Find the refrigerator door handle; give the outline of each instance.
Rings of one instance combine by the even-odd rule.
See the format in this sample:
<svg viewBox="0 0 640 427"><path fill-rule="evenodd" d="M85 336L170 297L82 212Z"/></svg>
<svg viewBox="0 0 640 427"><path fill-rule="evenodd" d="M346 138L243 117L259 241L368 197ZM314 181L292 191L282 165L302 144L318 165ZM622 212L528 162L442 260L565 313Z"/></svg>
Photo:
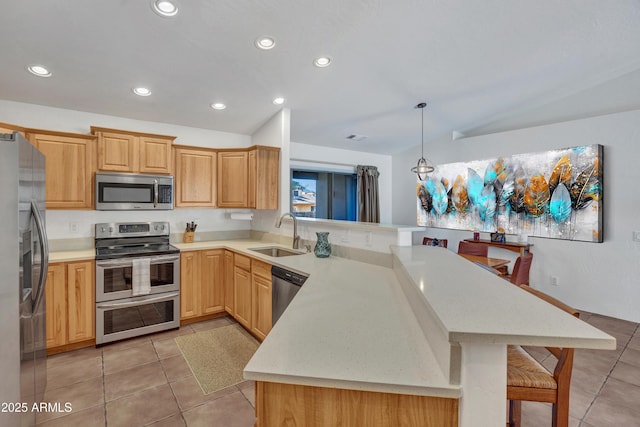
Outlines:
<svg viewBox="0 0 640 427"><path fill-rule="evenodd" d="M37 205L35 201L31 201L31 209L35 222L42 252L42 261L39 281L33 308L33 312L36 311L41 301L44 292L46 280L48 272L49 254L49 248L45 225Z"/></svg>

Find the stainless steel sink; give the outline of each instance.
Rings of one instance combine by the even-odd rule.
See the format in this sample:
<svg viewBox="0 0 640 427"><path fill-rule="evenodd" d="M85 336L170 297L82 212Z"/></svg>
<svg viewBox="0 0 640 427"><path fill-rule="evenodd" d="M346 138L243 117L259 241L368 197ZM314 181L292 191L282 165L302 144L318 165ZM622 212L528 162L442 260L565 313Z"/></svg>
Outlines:
<svg viewBox="0 0 640 427"><path fill-rule="evenodd" d="M279 247L271 246L272 247L249 248L249 250L257 252L261 254L266 255L272 257L281 257L297 255L301 255L304 253Z"/></svg>

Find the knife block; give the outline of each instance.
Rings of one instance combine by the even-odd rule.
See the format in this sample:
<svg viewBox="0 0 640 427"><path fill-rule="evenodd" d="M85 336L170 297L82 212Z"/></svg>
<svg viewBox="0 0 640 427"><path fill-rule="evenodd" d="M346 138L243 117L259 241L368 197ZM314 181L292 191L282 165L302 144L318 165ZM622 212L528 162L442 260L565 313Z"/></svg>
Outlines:
<svg viewBox="0 0 640 427"><path fill-rule="evenodd" d="M194 241L195 232L185 232L183 236L183 243L193 243Z"/></svg>

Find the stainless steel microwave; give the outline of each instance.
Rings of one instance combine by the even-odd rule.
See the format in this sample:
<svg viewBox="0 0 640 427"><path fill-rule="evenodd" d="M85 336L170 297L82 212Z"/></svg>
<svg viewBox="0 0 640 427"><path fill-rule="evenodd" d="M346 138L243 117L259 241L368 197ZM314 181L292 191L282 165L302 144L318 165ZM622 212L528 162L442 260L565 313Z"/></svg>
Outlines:
<svg viewBox="0 0 640 427"><path fill-rule="evenodd" d="M174 205L174 178L169 176L143 175L116 173L96 173L95 182L95 210L172 210Z"/></svg>

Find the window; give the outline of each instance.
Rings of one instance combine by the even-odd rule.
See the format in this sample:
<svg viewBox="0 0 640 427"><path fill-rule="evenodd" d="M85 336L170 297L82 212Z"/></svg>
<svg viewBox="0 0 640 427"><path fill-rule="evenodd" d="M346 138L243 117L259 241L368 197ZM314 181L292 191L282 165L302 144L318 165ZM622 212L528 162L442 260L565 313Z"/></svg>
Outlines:
<svg viewBox="0 0 640 427"><path fill-rule="evenodd" d="M291 211L295 216L317 218L357 221L357 178L356 173L325 172L291 169Z"/></svg>

